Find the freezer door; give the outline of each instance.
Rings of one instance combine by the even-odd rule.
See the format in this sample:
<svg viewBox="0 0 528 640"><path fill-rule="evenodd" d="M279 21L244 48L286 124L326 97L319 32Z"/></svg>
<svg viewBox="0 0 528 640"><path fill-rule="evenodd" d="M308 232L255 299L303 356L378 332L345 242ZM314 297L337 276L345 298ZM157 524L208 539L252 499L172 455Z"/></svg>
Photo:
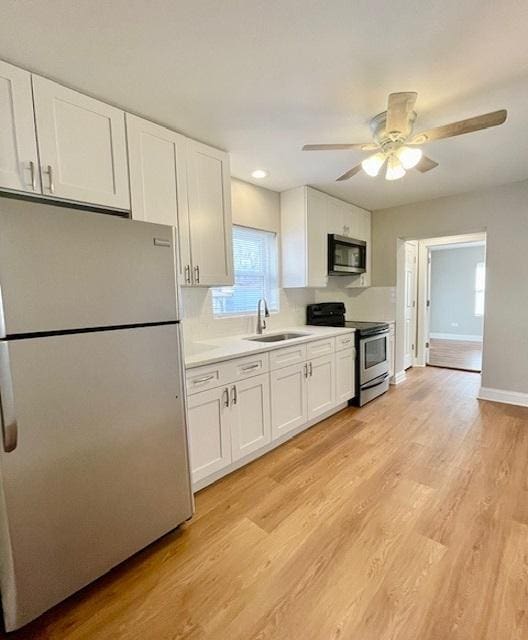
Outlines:
<svg viewBox="0 0 528 640"><path fill-rule="evenodd" d="M179 324L152 327L89 333L13 341L8 344L18 425L18 446L11 452L0 451L1 492L0 496L1 590L7 630L18 628L192 516L192 496L190 486L179 343Z"/></svg>
<svg viewBox="0 0 528 640"><path fill-rule="evenodd" d="M169 321L176 319L176 295L172 227L135 221L105 214L48 206L9 199L0 203L0 284L6 334L15 334Z"/></svg>

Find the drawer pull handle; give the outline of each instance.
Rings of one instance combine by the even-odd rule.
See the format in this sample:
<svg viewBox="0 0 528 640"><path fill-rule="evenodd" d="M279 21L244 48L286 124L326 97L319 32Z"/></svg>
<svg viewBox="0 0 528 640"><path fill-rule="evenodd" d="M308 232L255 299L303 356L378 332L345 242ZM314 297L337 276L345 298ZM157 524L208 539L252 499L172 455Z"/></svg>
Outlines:
<svg viewBox="0 0 528 640"><path fill-rule="evenodd" d="M235 405L237 404L238 398L238 394L236 385L233 385L232 390L232 404Z"/></svg>
<svg viewBox="0 0 528 640"><path fill-rule="evenodd" d="M254 364L242 367L242 371L249 371L257 368L260 367L260 363L256 363Z"/></svg>
<svg viewBox="0 0 528 640"><path fill-rule="evenodd" d="M224 400L224 407L228 408L230 406L230 402L229 389L226 387L223 392Z"/></svg>
<svg viewBox="0 0 528 640"><path fill-rule="evenodd" d="M194 379L193 382L193 384L206 382L213 379L214 377L214 375L210 375L206 376L202 376L204 377Z"/></svg>
<svg viewBox="0 0 528 640"><path fill-rule="evenodd" d="M311 361L309 364L309 374L311 378L313 375L313 366Z"/></svg>

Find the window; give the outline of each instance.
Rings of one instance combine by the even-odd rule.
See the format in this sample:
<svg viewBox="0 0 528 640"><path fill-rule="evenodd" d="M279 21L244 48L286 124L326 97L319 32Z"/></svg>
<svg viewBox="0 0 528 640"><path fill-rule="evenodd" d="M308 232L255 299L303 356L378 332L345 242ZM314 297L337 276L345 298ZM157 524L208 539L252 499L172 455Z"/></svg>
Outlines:
<svg viewBox="0 0 528 640"><path fill-rule="evenodd" d="M235 283L233 287L221 287L212 289L213 313L218 316L239 315L251 313L256 313L258 300L265 297L270 311L279 311L278 292L277 238L275 233L233 225L233 243L234 277Z"/></svg>
<svg viewBox="0 0 528 640"><path fill-rule="evenodd" d="M480 262L476 264L475 275L475 299L474 312L476 316L483 316L484 312L485 281L485 262Z"/></svg>

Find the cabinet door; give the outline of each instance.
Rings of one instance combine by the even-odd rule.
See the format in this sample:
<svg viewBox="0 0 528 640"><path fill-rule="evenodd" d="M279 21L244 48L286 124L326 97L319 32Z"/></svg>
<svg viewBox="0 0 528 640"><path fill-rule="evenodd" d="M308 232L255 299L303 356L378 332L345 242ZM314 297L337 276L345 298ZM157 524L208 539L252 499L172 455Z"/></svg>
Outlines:
<svg viewBox="0 0 528 640"><path fill-rule="evenodd" d="M347 401L355 396L355 351L354 347L350 347L335 353L336 370L335 368L336 386L336 404L342 403Z"/></svg>
<svg viewBox="0 0 528 640"><path fill-rule="evenodd" d="M190 278L190 260L189 227L186 183L185 150L186 138L163 127L133 115L126 114L127 140L130 177L131 207L133 219L173 226L177 228L176 236L178 244L178 269L181 284L185 284L185 277Z"/></svg>
<svg viewBox="0 0 528 640"><path fill-rule="evenodd" d="M35 113L42 178L42 192L47 195L114 208L129 209L130 203L125 138L124 112L99 101L40 77L33 75Z"/></svg>
<svg viewBox="0 0 528 640"><path fill-rule="evenodd" d="M231 437L232 437L232 452L233 460L237 460L269 443L271 439L270 383L268 374L263 374L235 383L231 388L231 398L233 414Z"/></svg>
<svg viewBox="0 0 528 640"><path fill-rule="evenodd" d="M307 418L305 362L280 369L271 373L271 404L272 426L272 439L274 440L305 423Z"/></svg>
<svg viewBox="0 0 528 640"><path fill-rule="evenodd" d="M209 286L216 285L233 285L231 203L229 159L227 153L209 147L191 140L187 140L187 171L191 252L193 267L193 278L194 284Z"/></svg>
<svg viewBox="0 0 528 640"><path fill-rule="evenodd" d="M188 426L190 457L192 481L196 482L221 469L228 465L232 461L231 452L230 424L231 410L228 405L228 388L222 387L188 396Z"/></svg>
<svg viewBox="0 0 528 640"><path fill-rule="evenodd" d="M309 371L307 397L307 401L308 411L307 412L308 420L315 418L333 408L335 404L335 362L334 353L311 360L308 364Z"/></svg>
<svg viewBox="0 0 528 640"><path fill-rule="evenodd" d="M38 164L31 84L31 73L0 61L0 187L20 191L40 193L40 179Z"/></svg>
<svg viewBox="0 0 528 640"><path fill-rule="evenodd" d="M328 282L327 237L327 205L328 197L324 194L309 188L307 190L307 232L308 278L307 287L326 287Z"/></svg>

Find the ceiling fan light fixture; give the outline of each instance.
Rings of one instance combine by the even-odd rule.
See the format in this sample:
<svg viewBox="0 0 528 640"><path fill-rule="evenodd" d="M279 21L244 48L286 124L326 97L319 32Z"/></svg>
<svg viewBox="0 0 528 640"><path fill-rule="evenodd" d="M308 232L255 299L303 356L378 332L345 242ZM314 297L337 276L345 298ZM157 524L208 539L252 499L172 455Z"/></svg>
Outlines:
<svg viewBox="0 0 528 640"><path fill-rule="evenodd" d="M385 153L379 152L370 156L361 162L362 168L366 174L372 177L376 177L383 165L386 159Z"/></svg>
<svg viewBox="0 0 528 640"><path fill-rule="evenodd" d="M405 175L406 171L402 165L399 159L396 155L391 155L388 160L387 170L385 175L385 179L391 181L396 180L401 178Z"/></svg>
<svg viewBox="0 0 528 640"><path fill-rule="evenodd" d="M397 156L401 164L406 171L413 168L419 163L422 158L423 154L422 150L418 148L413 148L406 146L402 146L397 152Z"/></svg>

